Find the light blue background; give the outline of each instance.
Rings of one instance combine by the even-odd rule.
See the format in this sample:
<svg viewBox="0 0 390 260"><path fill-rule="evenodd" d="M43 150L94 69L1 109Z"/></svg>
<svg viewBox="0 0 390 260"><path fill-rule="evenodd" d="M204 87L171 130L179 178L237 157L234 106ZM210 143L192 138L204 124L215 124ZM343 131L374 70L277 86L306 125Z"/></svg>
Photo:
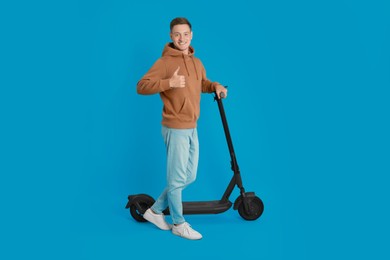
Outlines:
<svg viewBox="0 0 390 260"><path fill-rule="evenodd" d="M390 6L388 1L285 1L193 1L16 1L0 4L1 49L0 56L1 162L0 166L1 228L0 259L133 259L137 256L146 259L176 257L186 259L212 258L291 259L389 259L389 173ZM193 23L195 54L203 61L210 79L229 86L229 97L224 103L245 187L262 198L265 204L264 216L254 222L243 221L233 209L221 215L188 216L187 220L205 236L201 241L188 241L158 230L151 225L135 222L124 208L128 194L147 193L156 198L164 186L165 153L160 131L161 102L158 96L138 96L135 90L136 83L161 54L162 48L169 39L169 21L176 16L185 16ZM198 180L184 192L185 200L212 200L220 198L231 176L229 156L216 104L206 93L202 98L202 113L198 126L201 148ZM235 190L232 200L239 196Z"/></svg>

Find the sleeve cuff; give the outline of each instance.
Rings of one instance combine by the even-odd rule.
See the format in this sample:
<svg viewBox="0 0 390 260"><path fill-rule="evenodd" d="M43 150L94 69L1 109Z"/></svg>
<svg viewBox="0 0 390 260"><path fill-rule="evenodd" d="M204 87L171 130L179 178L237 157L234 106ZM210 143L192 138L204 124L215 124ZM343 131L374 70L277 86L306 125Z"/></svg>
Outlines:
<svg viewBox="0 0 390 260"><path fill-rule="evenodd" d="M165 91L170 89L169 82L170 79L163 79L162 81L161 79L160 86L161 92Z"/></svg>

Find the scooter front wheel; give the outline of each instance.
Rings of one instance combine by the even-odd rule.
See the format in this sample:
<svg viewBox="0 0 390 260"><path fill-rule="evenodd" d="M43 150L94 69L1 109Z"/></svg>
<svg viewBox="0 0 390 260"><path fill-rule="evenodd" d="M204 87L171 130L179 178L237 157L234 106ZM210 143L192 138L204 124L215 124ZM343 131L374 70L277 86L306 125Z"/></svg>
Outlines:
<svg viewBox="0 0 390 260"><path fill-rule="evenodd" d="M259 197L255 196L256 197L250 198L250 200L248 203L248 213L245 209L244 202L240 203L239 207L238 208L239 215L246 220L255 220L259 218L262 214L264 210L264 205L262 201Z"/></svg>

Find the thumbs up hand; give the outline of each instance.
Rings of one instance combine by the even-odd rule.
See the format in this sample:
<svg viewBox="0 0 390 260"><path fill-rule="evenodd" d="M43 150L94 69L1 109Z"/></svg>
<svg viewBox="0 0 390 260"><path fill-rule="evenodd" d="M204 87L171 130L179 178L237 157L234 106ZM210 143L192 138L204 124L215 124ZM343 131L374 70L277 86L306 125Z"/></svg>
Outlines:
<svg viewBox="0 0 390 260"><path fill-rule="evenodd" d="M172 88L184 88L185 86L185 77L182 75L178 75L178 73L180 69L180 67L178 67L171 78L170 78L169 82L169 86Z"/></svg>

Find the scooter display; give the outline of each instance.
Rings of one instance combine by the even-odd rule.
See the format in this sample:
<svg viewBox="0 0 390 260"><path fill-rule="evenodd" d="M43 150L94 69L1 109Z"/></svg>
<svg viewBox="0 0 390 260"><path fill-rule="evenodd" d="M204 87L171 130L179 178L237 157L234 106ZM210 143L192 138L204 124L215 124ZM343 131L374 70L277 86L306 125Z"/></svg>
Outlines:
<svg viewBox="0 0 390 260"><path fill-rule="evenodd" d="M254 192L246 192L243 186L241 175L234 150L232 141L226 117L222 99L224 96L222 91L220 99L214 91L214 100L217 101L218 106L224 130L231 159L231 169L233 172L233 176L224 193L221 199L212 201L199 201L183 202L183 214L215 214L222 213L230 209L233 204L233 210L238 210L239 215L246 220L256 220L261 216L264 210L264 205L261 199L256 196ZM131 215L137 222L146 222L146 220L142 217L146 210L154 204L155 200L150 196L146 194L137 194L133 195L129 195L127 204L125 208L130 210ZM234 204L228 199L236 186L240 189L240 194L235 201ZM169 208L163 211L164 215L169 215Z"/></svg>

